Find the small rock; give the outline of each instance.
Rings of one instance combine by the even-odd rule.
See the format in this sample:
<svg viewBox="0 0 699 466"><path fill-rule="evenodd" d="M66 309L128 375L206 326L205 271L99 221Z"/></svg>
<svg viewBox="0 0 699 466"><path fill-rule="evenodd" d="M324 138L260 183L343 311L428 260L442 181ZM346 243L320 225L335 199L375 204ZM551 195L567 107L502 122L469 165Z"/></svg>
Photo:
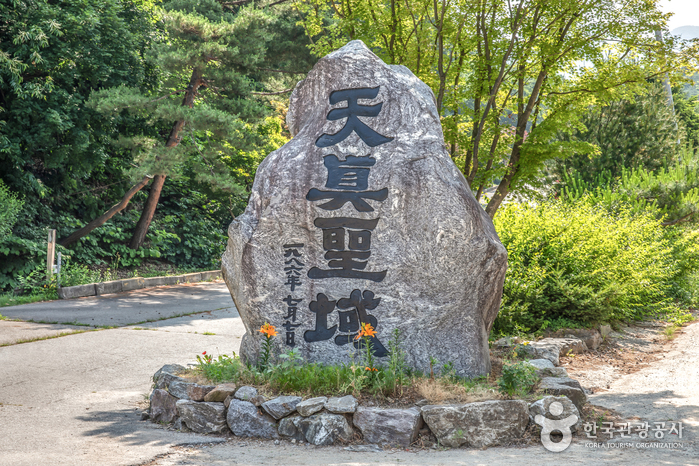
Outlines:
<svg viewBox="0 0 699 466"><path fill-rule="evenodd" d="M277 427L272 417L266 414L261 414L253 404L247 401L242 401L238 399L232 399L228 408L227 421L231 430L235 435L243 437L256 437L270 439L274 439L278 438Z"/></svg>
<svg viewBox="0 0 699 466"><path fill-rule="evenodd" d="M547 396L533 403L529 407L530 423L535 423L535 419L537 415L541 415L549 419L559 420L568 418L570 416L577 416L577 422L570 427L573 434L582 428L582 418L578 409L570 399L564 396L560 397L552 396ZM559 402L563 407L563 412L557 415L552 413L550 407L553 402Z"/></svg>
<svg viewBox="0 0 699 466"><path fill-rule="evenodd" d="M236 386L233 384L222 384L215 386L215 388L207 393L204 398L204 401L209 402L224 402L227 397L233 395L236 390Z"/></svg>
<svg viewBox="0 0 699 466"><path fill-rule="evenodd" d="M221 433L226 431L227 427L225 413L225 409L222 403L204 402L198 402L187 400L178 400L176 404L178 413L184 424L190 429L195 432L202 433Z"/></svg>
<svg viewBox="0 0 699 466"><path fill-rule="evenodd" d="M550 360L546 359L535 359L533 360L528 360L527 362L531 365L535 367L537 369L547 369L551 368L551 369L555 367L554 365Z"/></svg>
<svg viewBox="0 0 699 466"><path fill-rule="evenodd" d="M151 393L150 400L150 418L155 422L159 422L170 423L177 417L177 410L176 405L177 399L164 390L156 389Z"/></svg>
<svg viewBox="0 0 699 466"><path fill-rule="evenodd" d="M298 403L302 401L302 398L297 396L282 396L263 403L262 408L273 417L278 420L294 412Z"/></svg>
<svg viewBox="0 0 699 466"><path fill-rule="evenodd" d="M228 409L230 402L235 397L232 395L230 395L226 397L226 398L223 402L226 409Z"/></svg>
<svg viewBox="0 0 699 466"><path fill-rule="evenodd" d="M150 415L147 411L143 411L142 413L141 411L141 420L143 421L148 420L150 419Z"/></svg>
<svg viewBox="0 0 699 466"><path fill-rule="evenodd" d="M384 409L359 407L353 417L353 423L361 432L365 440L370 443L394 446L409 447L417 438L421 422L421 414L417 408L403 409Z"/></svg>
<svg viewBox="0 0 699 466"><path fill-rule="evenodd" d="M322 396L318 397L312 398L302 401L296 405L296 409L299 414L305 417L309 416L323 409L324 406L328 399L327 397Z"/></svg>
<svg viewBox="0 0 699 466"><path fill-rule="evenodd" d="M280 441L278 440L274 440L274 444L276 445L280 445Z"/></svg>
<svg viewBox="0 0 699 466"><path fill-rule="evenodd" d="M555 366L559 366L559 357L570 353L582 353L587 351L587 347L583 341L577 338L544 338L544 339L524 345L519 346L519 351L535 358L547 359L552 362Z"/></svg>
<svg viewBox="0 0 699 466"><path fill-rule="evenodd" d="M465 444L471 447L481 448L506 444L522 437L529 422L529 415L527 403L521 400L493 400L452 406L427 406L420 408L423 419L442 445L455 448Z"/></svg>
<svg viewBox="0 0 699 466"><path fill-rule="evenodd" d="M610 325L602 324L604 325L600 325L600 333L602 337L602 338L606 338L612 331L612 329Z"/></svg>
<svg viewBox="0 0 699 466"><path fill-rule="evenodd" d="M266 402L266 398L264 396L260 395L256 395L249 399L250 402L257 407L259 407Z"/></svg>
<svg viewBox="0 0 699 466"><path fill-rule="evenodd" d="M539 378L548 377L568 377L568 374L565 368L559 367L555 367L552 362L546 359L536 359L527 361L528 363L536 368L536 373Z"/></svg>
<svg viewBox="0 0 699 466"><path fill-rule="evenodd" d="M556 377L543 377L538 388L543 392L551 395L564 396L568 397L580 411L587 401L587 398L579 382L576 380L570 378Z"/></svg>
<svg viewBox="0 0 699 466"><path fill-rule="evenodd" d="M196 401L198 402L202 402L207 394L215 388L214 386L205 386L194 383L181 380L173 380L168 387L168 392L173 396L179 399Z"/></svg>
<svg viewBox="0 0 699 466"><path fill-rule="evenodd" d="M332 413L336 413L340 414L345 413L353 413L356 411L358 404L357 400L352 395L348 395L343 397L332 397L326 402L324 406L326 410Z"/></svg>
<svg viewBox="0 0 699 466"><path fill-rule="evenodd" d="M258 394L256 388L249 386L242 386L235 392L234 396L238 399L244 401L251 401L249 400L254 397Z"/></svg>

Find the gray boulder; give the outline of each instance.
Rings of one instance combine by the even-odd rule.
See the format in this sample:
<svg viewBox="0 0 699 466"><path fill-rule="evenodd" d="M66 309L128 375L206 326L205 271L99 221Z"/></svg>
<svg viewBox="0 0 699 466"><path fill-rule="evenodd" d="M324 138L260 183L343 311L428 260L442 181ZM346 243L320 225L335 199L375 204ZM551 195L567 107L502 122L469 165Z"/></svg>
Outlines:
<svg viewBox="0 0 699 466"><path fill-rule="evenodd" d="M279 422L278 432L280 436L301 441L305 440L304 434L298 426L298 418L301 416L292 416L281 419Z"/></svg>
<svg viewBox="0 0 699 466"><path fill-rule="evenodd" d="M300 440L304 439L309 443L316 445L331 445L337 442L347 442L352 439L353 431L351 427L344 416L336 414L322 413L318 414L314 414L308 417L296 416L285 418L280 423L279 433L283 436Z"/></svg>
<svg viewBox="0 0 699 466"><path fill-rule="evenodd" d="M188 400L178 400L176 404L178 413L183 424L193 431L200 433L224 433L227 429L225 409L222 403L204 402L196 402Z"/></svg>
<svg viewBox="0 0 699 466"><path fill-rule="evenodd" d="M344 414L354 413L358 405L358 401L352 395L348 395L343 397L332 397L326 402L324 407L328 411L333 413Z"/></svg>
<svg viewBox="0 0 699 466"><path fill-rule="evenodd" d="M183 380L173 380L168 387L168 392L173 396L179 399L196 401L199 402L204 401L206 395L216 387L214 386L205 386Z"/></svg>
<svg viewBox="0 0 699 466"><path fill-rule="evenodd" d="M149 413L150 419L154 422L170 423L176 418L177 414L176 404L177 399L169 394L167 391L159 389L154 389L150 397L150 406Z"/></svg>
<svg viewBox="0 0 699 466"><path fill-rule="evenodd" d="M257 389L253 387L249 386L243 386L238 388L234 395L234 397L240 400L244 401L248 401L257 395Z"/></svg>
<svg viewBox="0 0 699 466"><path fill-rule="evenodd" d="M327 397L322 396L312 398L302 401L296 405L296 409L299 414L305 417L309 416L323 409L324 405L328 401Z"/></svg>
<svg viewBox="0 0 699 466"><path fill-rule="evenodd" d="M277 426L273 418L266 414L261 414L253 404L247 401L243 401L236 399L232 399L228 407L228 412L226 418L229 428L235 435L245 437L256 437L270 439L278 438Z"/></svg>
<svg viewBox="0 0 699 466"><path fill-rule="evenodd" d="M539 378L548 377L568 377L568 374L565 368L559 367L555 367L552 362L546 359L536 359L527 361L528 363L536 368L536 373Z"/></svg>
<svg viewBox="0 0 699 466"><path fill-rule="evenodd" d="M293 92L286 121L294 139L265 158L258 168L246 211L230 224L228 246L222 258L222 272L246 329L239 352L245 361L256 363L264 337L257 330L265 323L294 326L275 342L279 345L293 344L307 361L334 364L351 361L348 345L360 346L354 338L362 322L371 323L379 334L371 340L376 358L386 362L389 338L396 328L403 334L408 364L419 371L429 367L431 357L443 362L453 362L457 375L473 377L490 373L488 335L499 308L508 257L489 217L475 199L465 179L446 150L440 120L432 90L404 66L386 65L360 41L353 41L320 60ZM281 301L293 297L286 307Z"/></svg>
<svg viewBox="0 0 699 466"><path fill-rule="evenodd" d="M153 381L156 389L162 389L167 390L171 382L176 380L181 381L187 381L183 378L176 375L184 371L185 371L185 367L180 365L174 364L168 364L170 365L165 365L160 369L153 375Z"/></svg>
<svg viewBox="0 0 699 466"><path fill-rule="evenodd" d="M593 329L564 329L552 332L547 333L546 337L562 338L573 337L582 340L585 344L587 349L592 350L596 350L599 346L601 344L602 338L600 331Z"/></svg>
<svg viewBox="0 0 699 466"><path fill-rule="evenodd" d="M570 352L576 354L587 351L587 347L583 341L577 338L545 338L538 341L532 342L526 345L522 345L518 346L518 350L534 358L541 359L546 359L552 362L555 366L559 366L559 357Z"/></svg>
<svg viewBox="0 0 699 466"><path fill-rule="evenodd" d="M263 403L262 408L273 417L278 420L294 412L298 403L302 401L302 398L297 396L281 396Z"/></svg>
<svg viewBox="0 0 699 466"><path fill-rule="evenodd" d="M455 448L463 445L479 448L506 444L522 437L529 422L529 416L527 403L521 400L493 400L462 405L444 406L426 406L421 409L423 419L442 445Z"/></svg>
<svg viewBox="0 0 699 466"><path fill-rule="evenodd" d="M577 421L571 427L571 431L574 433L579 431L582 427L582 417L579 410L571 400L564 396L559 397L553 396L547 396L529 405L529 410L530 422L535 424L535 419L537 415L540 415L550 419L559 420L568 418L571 416L577 416ZM555 402L562 404L563 409L561 413L555 415L552 411L551 404Z"/></svg>
<svg viewBox="0 0 699 466"><path fill-rule="evenodd" d="M574 379L563 377L545 377L541 379L539 386L539 390L547 394L559 396L565 396L571 400L580 411L587 401L587 397L582 387L578 381Z"/></svg>
<svg viewBox="0 0 699 466"><path fill-rule="evenodd" d="M421 423L421 414L417 408L403 409L384 409L359 407L353 417L353 425L360 430L366 442L373 444L408 447L417 439Z"/></svg>

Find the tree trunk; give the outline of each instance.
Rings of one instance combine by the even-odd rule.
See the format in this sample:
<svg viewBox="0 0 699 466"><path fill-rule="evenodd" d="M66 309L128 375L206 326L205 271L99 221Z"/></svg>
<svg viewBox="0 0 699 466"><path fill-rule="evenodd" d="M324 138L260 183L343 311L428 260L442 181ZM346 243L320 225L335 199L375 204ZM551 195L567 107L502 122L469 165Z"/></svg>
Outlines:
<svg viewBox="0 0 699 466"><path fill-rule="evenodd" d="M125 194L120 202L116 204L105 213L82 228L74 232L67 237L59 241L60 245L65 247L70 245L87 235L92 231L103 224L117 213L124 209L128 204L131 198L147 184L152 178L152 176L144 176L140 182L134 186Z"/></svg>
<svg viewBox="0 0 699 466"><path fill-rule="evenodd" d="M155 176L146 204L145 204L140 218L135 228L129 247L135 250L140 248L144 243L148 229L153 218L159 199L166 176L165 174L159 174ZM193 107L194 98L198 89L203 82L202 77L202 71L196 67L193 72L181 106ZM178 145L181 139L179 135L180 131L185 127L185 120L179 120L174 123L165 146L168 147L174 147Z"/></svg>

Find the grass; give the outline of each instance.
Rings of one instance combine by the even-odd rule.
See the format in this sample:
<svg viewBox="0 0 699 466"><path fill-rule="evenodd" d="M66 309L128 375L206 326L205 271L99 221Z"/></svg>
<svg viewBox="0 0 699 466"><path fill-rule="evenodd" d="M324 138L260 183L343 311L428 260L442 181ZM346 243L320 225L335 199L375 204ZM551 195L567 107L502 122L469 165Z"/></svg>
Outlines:
<svg viewBox="0 0 699 466"><path fill-rule="evenodd" d="M391 349L387 362L377 364L368 348L369 339L364 339L364 345L350 354L350 362L330 365L306 362L295 349L267 359L263 350L258 365L246 364L237 356L221 355L215 358L205 353L197 356L198 365L181 375L199 383L214 384L230 382L240 385L256 386L260 392L270 395L329 396L352 395L359 399L371 399L380 404L413 405L421 399L431 403L458 402L471 402L506 398L511 396L500 390L494 376L469 379L457 376L452 364L434 364L426 374L409 368L405 361L405 353L401 348L399 333L395 332L387 344ZM529 393L535 384L531 384L516 393L521 397L532 397Z"/></svg>
<svg viewBox="0 0 699 466"><path fill-rule="evenodd" d="M0 307L12 306L26 304L36 302L53 300L57 298L48 298L44 295L37 294L24 296L16 296L12 293L2 293L0 296Z"/></svg>
<svg viewBox="0 0 699 466"><path fill-rule="evenodd" d="M12 346L15 345L40 341L53 339L71 335L102 330L100 329L91 329L87 330L79 330L63 332L55 335L40 337L31 338L19 339L13 342L5 343L0 344L0 347Z"/></svg>
<svg viewBox="0 0 699 466"><path fill-rule="evenodd" d="M670 324L664 328L663 333L665 337L667 340L671 340L675 338L676 337L676 333L679 327L680 326L678 326L674 324Z"/></svg>

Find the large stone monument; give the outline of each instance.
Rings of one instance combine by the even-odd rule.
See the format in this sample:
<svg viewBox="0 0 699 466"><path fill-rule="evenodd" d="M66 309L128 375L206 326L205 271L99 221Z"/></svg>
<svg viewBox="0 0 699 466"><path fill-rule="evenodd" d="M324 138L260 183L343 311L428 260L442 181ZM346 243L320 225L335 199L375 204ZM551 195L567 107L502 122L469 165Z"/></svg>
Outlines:
<svg viewBox="0 0 699 466"><path fill-rule="evenodd" d="M477 376L490 372L488 334L499 308L508 258L489 217L474 198L464 178L447 153L432 90L405 67L386 65L360 41L353 41L320 60L292 94L286 123L295 138L266 158L258 168L247 210L230 224L228 246L223 258L223 274L246 329L239 352L245 360L256 362L263 336L258 330L266 321L277 327L280 333L276 340L281 350L298 348L306 360L327 363L347 362L358 345L354 339L362 322L371 323L378 333L371 341L378 361L388 361L388 341L395 328L400 330L409 365L423 371L429 370L431 356L441 363L453 362L458 375Z"/></svg>

